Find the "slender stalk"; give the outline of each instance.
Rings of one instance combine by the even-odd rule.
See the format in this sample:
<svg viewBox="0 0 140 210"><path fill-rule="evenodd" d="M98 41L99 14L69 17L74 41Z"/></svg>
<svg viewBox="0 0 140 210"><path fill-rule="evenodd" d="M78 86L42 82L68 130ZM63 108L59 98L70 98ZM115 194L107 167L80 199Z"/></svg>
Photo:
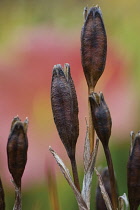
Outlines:
<svg viewBox="0 0 140 210"><path fill-rule="evenodd" d="M15 202L13 210L22 210L22 205L21 192L21 188L15 187Z"/></svg>
<svg viewBox="0 0 140 210"><path fill-rule="evenodd" d="M108 147L104 146L104 150L107 162L109 172L110 182L111 187L111 191L112 199L111 197L113 208L115 210L117 209L118 203L116 188L116 184L114 172L112 160L110 151L108 146L106 146Z"/></svg>
<svg viewBox="0 0 140 210"><path fill-rule="evenodd" d="M89 100L88 101L89 118L89 133L90 147L90 154L93 152L94 148L94 132L95 134L94 127L92 118L91 109L91 108ZM88 91L89 96L90 94L90 93L94 92L94 89L89 88Z"/></svg>
<svg viewBox="0 0 140 210"><path fill-rule="evenodd" d="M80 187L79 179L78 174L76 161L75 156L74 157L70 159L71 163L72 170L74 182L75 185L79 191L80 192L81 192Z"/></svg>

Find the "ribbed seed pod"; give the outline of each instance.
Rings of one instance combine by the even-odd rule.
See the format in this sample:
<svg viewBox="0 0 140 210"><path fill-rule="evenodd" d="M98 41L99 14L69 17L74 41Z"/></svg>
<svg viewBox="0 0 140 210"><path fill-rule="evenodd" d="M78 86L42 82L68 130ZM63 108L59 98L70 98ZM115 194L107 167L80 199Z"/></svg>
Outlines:
<svg viewBox="0 0 140 210"><path fill-rule="evenodd" d="M102 17L101 9L97 6L90 8L87 14L84 25L81 32L81 53L82 65L89 89L93 90L97 82L102 74L103 73L106 61L107 47L107 38L105 29Z"/></svg>
<svg viewBox="0 0 140 210"><path fill-rule="evenodd" d="M1 180L0 178L0 210L5 210L5 201L4 196L5 198L4 193L4 192Z"/></svg>
<svg viewBox="0 0 140 210"><path fill-rule="evenodd" d="M113 165L111 156L109 148L109 140L111 133L112 122L109 110L105 101L102 93L100 92L99 94L95 93L91 93L89 97L90 104L91 108L91 113L94 127L97 134L99 138L102 143L104 150L106 158L109 171L110 179L111 191L111 195L113 208L114 210L117 209L118 203L117 193L116 188L116 183L114 173Z"/></svg>
<svg viewBox="0 0 140 210"><path fill-rule="evenodd" d="M60 64L54 66L53 71L51 89L51 95L52 109L55 123L60 137L63 143L70 158L74 156L75 154L75 149L77 140L79 133L78 109L78 105L76 93L73 81L71 77L69 64L65 64L64 68L64 70Z"/></svg>
<svg viewBox="0 0 140 210"><path fill-rule="evenodd" d="M25 167L27 160L27 156L28 142L27 135L28 119L26 118L27 119L23 122L18 118L20 117L15 117L12 122L10 134L8 139L7 148L8 166L10 172L17 187L20 188L21 186L21 180Z"/></svg>
<svg viewBox="0 0 140 210"><path fill-rule="evenodd" d="M135 135L134 139L133 148L132 148L130 156L128 161L127 168L127 177L128 195L130 207L130 210L137 210L140 203L140 132L139 132Z"/></svg>
<svg viewBox="0 0 140 210"><path fill-rule="evenodd" d="M92 118L95 129L98 136L103 145L104 146L108 146L109 139L111 134L112 121L111 119L110 112L105 101L102 93L100 92L99 94L95 93L90 94L89 98L90 102Z"/></svg>

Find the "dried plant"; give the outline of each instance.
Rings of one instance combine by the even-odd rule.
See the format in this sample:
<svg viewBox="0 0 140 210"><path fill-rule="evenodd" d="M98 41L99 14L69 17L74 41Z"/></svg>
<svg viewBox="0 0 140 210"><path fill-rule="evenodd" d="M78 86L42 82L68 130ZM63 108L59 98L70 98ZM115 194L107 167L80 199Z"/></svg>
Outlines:
<svg viewBox="0 0 140 210"><path fill-rule="evenodd" d="M98 178L98 184L96 192L96 210L127 210L130 203L130 210L137 210L140 203L140 131L136 135L131 131L131 140L130 155L127 166L127 177L128 195L129 203L125 192L122 196L118 196L117 184L111 155L109 145L111 133L112 123L110 112L102 92L98 93L94 92L97 83L104 71L106 61L107 49L107 38L102 16L101 9L97 6L88 9L84 8L84 18L85 18L81 33L81 57L82 65L88 88L89 120L88 124L86 120L86 133L83 157L84 169L84 176L81 188L80 186L76 161L76 146L79 134L78 105L76 91L70 72L70 66L67 62L63 67L59 64L54 66L52 75L51 92L51 100L54 119L60 138L65 148L71 163L73 178L73 180L68 168L65 165L63 161L50 146L49 149L60 168L66 180L72 189L76 199L79 209L80 210L90 210L91 190L93 174L95 172ZM15 202L13 210L21 210L22 208L21 188L22 178L25 168L27 160L28 140L27 135L28 123L28 119L27 117L23 123L18 116L13 119L7 145L7 151L8 167L12 177L12 182L15 188ZM104 150L108 167L103 170L101 174L100 174L95 166L99 146L99 142L101 142ZM52 207L56 210L60 209L58 200L53 198L57 195L55 191L56 187L56 183L53 183L51 170L48 174L48 179L50 190L50 196L52 200ZM5 208L4 190L0 178L0 209L4 210ZM94 135L95 131L97 136L94 141Z"/></svg>
<svg viewBox="0 0 140 210"><path fill-rule="evenodd" d="M10 134L8 138L7 148L8 166L8 167L13 179L12 181L14 185L15 189L15 199L14 210L20 210L22 209L21 194L21 181L22 177L25 167L27 160L28 138L27 140L27 136L28 120L26 117L26 120L23 122L22 123L20 119L18 116L13 119L11 127Z"/></svg>
<svg viewBox="0 0 140 210"><path fill-rule="evenodd" d="M81 58L83 69L87 83L88 87L88 92L89 94L93 92L98 81L102 74L104 70L106 60L107 48L107 38L105 29L100 8L97 6L89 9L89 11L87 10L87 6L84 10L84 14L85 20L81 33ZM90 150L92 153L94 146L94 127L91 115L90 103L89 105L89 132L90 146Z"/></svg>
<svg viewBox="0 0 140 210"><path fill-rule="evenodd" d="M52 83L51 88L51 97L52 107L54 118L55 123L61 140L65 147L71 162L74 180L74 182L78 190L80 191L80 186L79 181L75 156L76 145L79 132L78 110L78 106L76 93L73 81L70 74L70 68L69 64L65 64L64 69L63 69L61 65L55 65L53 69Z"/></svg>
<svg viewBox="0 0 140 210"><path fill-rule="evenodd" d="M113 165L110 151L109 146L109 140L111 133L112 122L109 110L105 101L102 93L96 94L98 93L91 93L89 97L90 101L91 108L91 112L94 126L97 134L103 146L107 162L109 171L110 182L111 186L111 197L113 208L113 209L117 209L118 203L117 199L116 186L115 178L114 173Z"/></svg>
<svg viewBox="0 0 140 210"><path fill-rule="evenodd" d="M94 92L95 87L105 68L107 49L107 38L102 16L101 9L97 6L87 9L87 6L84 10L84 15L85 21L81 33L81 58L83 69L87 83L89 96L88 98L89 108L89 125L87 122L87 129L84 150L84 176L81 194L79 190L79 180L74 179L78 176L77 165L76 168L76 177L72 166L74 181L72 179L69 171L62 160L51 147L49 149L58 164L68 183L71 187L74 193L80 210L87 209L85 210L90 210L91 186L92 182L93 172L95 171L98 178L98 185L96 197L96 209L101 210L105 209L112 210L122 210L129 207L126 194L118 197L117 185L115 177L112 159L109 147L109 142L111 134L112 121L109 109L104 99L103 94ZM70 69L68 64L65 64L64 69L59 65L55 65L53 71L51 91L52 111L53 109L54 120L60 137L65 147L72 164L71 156L75 158L75 149L79 132L78 111L78 106L76 92L73 83L70 86L70 81L72 81L70 74ZM99 139L101 141L107 161L108 168L100 175L95 166L99 143ZM129 189L129 200L132 199L134 204L134 200L132 197L134 189L128 183ZM128 176L130 177L131 170L130 161L128 164ZM138 198L135 205L136 207L131 209L137 209L137 205L139 203ZM94 141L94 135L95 131L97 135L96 141ZM135 147L135 142L132 150L136 150ZM129 183L131 178L128 178ZM132 160L131 155L130 158Z"/></svg>
<svg viewBox="0 0 140 210"><path fill-rule="evenodd" d="M97 6L89 9L89 11L86 10L87 13L85 17L85 22L82 29L81 34L81 57L83 69L87 83L89 89L89 93L90 93L95 90L94 89L96 85L104 70L105 66L107 49L107 38L105 29L102 17L101 9Z"/></svg>

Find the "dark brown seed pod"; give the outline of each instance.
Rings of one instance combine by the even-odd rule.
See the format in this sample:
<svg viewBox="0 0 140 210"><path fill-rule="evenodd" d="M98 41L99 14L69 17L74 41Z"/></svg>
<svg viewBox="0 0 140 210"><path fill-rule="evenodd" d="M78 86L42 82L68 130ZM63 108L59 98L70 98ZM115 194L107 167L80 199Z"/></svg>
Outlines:
<svg viewBox="0 0 140 210"><path fill-rule="evenodd" d="M1 180L0 178L0 210L5 210L5 201L4 196L5 198L4 193L4 192Z"/></svg>
<svg viewBox="0 0 140 210"><path fill-rule="evenodd" d="M89 97L89 98L91 109L92 118L94 127L98 136L104 147L108 146L108 144L111 133L112 122L110 112L107 105L105 101L102 93L100 92L99 94L95 93L91 93Z"/></svg>
<svg viewBox="0 0 140 210"><path fill-rule="evenodd" d="M112 201L111 190L110 180L108 168L107 167L103 169L101 173L101 175L104 185L106 191L111 201ZM99 183L96 190L96 210L107 210L107 207L106 206L102 195L101 192L99 185ZM118 197L118 192L117 195Z"/></svg>
<svg viewBox="0 0 140 210"><path fill-rule="evenodd" d="M75 156L75 150L77 139L79 134L79 130L78 109L78 105L76 93L73 81L71 77L69 64L65 64L64 68L64 70L60 64L54 66L53 71L52 81L51 88L51 97L52 109L55 123L60 137L65 147L69 157L71 158Z"/></svg>
<svg viewBox="0 0 140 210"><path fill-rule="evenodd" d="M140 132L138 132L135 136L132 148L128 162L127 167L127 177L128 195L130 207L130 210L137 210L140 203Z"/></svg>
<svg viewBox="0 0 140 210"><path fill-rule="evenodd" d="M96 84L103 72L105 67L107 50L107 38L105 29L102 17L101 9L97 6L96 6L89 9L88 14L86 9L86 13L87 13L84 25L81 32L81 53L82 65L89 89L93 91L94 88Z"/></svg>
<svg viewBox="0 0 140 210"><path fill-rule="evenodd" d="M12 122L10 134L8 139L7 148L8 166L10 172L17 187L20 188L21 186L21 180L25 167L27 160L27 156L28 142L27 135L28 119L26 118L27 119L23 122L18 118L20 117L15 117Z"/></svg>

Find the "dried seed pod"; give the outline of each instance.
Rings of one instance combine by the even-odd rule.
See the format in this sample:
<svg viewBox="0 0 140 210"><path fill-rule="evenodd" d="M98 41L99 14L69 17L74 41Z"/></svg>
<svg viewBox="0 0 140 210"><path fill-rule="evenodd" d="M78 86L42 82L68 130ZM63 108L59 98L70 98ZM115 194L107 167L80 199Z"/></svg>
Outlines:
<svg viewBox="0 0 140 210"><path fill-rule="evenodd" d="M55 123L60 137L65 147L69 157L71 158L75 156L75 149L77 140L79 133L78 109L78 105L76 93L73 81L70 74L70 68L69 64L65 64L64 68L64 70L60 64L54 66L53 71L52 81L51 88L51 95L52 109Z"/></svg>
<svg viewBox="0 0 140 210"><path fill-rule="evenodd" d="M109 171L107 167L103 169L101 173L101 175L104 185L106 191L111 201L112 201L111 190L110 179L109 175ZM107 210L107 208L104 201L99 185L99 183L96 190L96 210ZM118 197L118 192L117 195Z"/></svg>
<svg viewBox="0 0 140 210"><path fill-rule="evenodd" d="M102 74L104 70L106 60L107 48L107 38L105 29L102 17L101 9L97 6L96 6L89 9L88 13L85 18L85 22L81 32L81 54L82 64L87 83L90 90L93 90L97 82ZM86 12L87 14L87 9Z"/></svg>
<svg viewBox="0 0 140 210"><path fill-rule="evenodd" d="M127 177L128 195L130 207L130 210L137 210L140 203L140 132L139 132L135 135L133 145L128 162L127 167Z"/></svg>
<svg viewBox="0 0 140 210"><path fill-rule="evenodd" d="M90 102L92 118L93 122L96 132L104 147L108 146L108 144L111 133L112 122L109 110L105 101L102 93L100 92L99 94L95 93L90 94L89 98Z"/></svg>
<svg viewBox="0 0 140 210"><path fill-rule="evenodd" d="M27 119L23 122L18 118L20 117L15 117L12 122L10 134L8 139L7 148L8 166L10 172L17 187L20 188L21 186L21 180L25 167L27 160L27 154L28 144L27 133L28 119L26 118Z"/></svg>
<svg viewBox="0 0 140 210"><path fill-rule="evenodd" d="M5 198L4 193L4 192L1 180L0 178L0 210L5 210L5 201L4 196Z"/></svg>

